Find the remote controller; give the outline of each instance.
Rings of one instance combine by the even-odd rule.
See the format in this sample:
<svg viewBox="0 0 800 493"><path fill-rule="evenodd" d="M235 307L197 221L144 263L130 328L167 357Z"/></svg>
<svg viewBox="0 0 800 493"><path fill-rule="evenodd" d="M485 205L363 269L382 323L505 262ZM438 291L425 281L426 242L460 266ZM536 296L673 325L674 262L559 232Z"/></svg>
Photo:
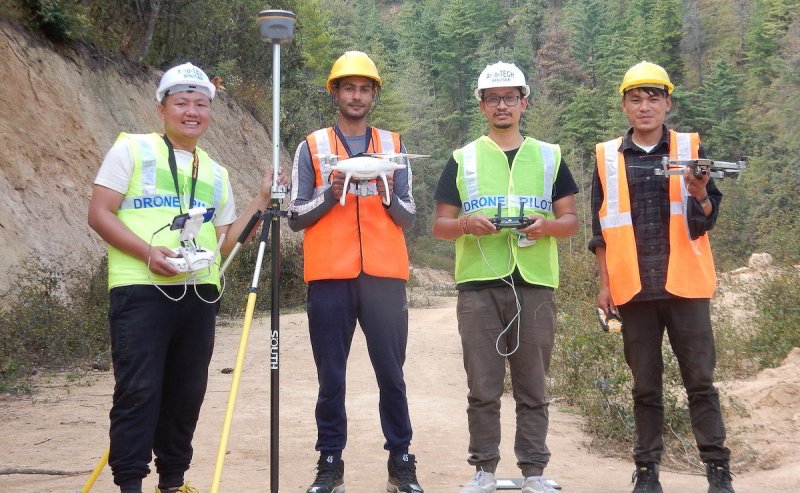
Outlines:
<svg viewBox="0 0 800 493"><path fill-rule="evenodd" d="M502 212L501 205L498 204L498 211L495 217L488 219L497 229L506 228L511 228L522 229L532 224L534 222L529 218L524 215L524 205L520 209L520 215L517 217L502 217Z"/></svg>

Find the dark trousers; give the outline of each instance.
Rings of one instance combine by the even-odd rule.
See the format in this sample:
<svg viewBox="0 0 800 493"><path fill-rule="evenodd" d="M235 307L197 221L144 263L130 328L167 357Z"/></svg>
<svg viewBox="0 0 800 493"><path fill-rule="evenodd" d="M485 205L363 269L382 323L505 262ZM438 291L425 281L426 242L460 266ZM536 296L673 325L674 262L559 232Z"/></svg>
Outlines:
<svg viewBox="0 0 800 493"><path fill-rule="evenodd" d="M347 437L347 419L345 405L346 367L357 320L365 336L369 355L379 388L379 408L381 424L385 439L384 448L396 454L407 451L412 435L403 370L405 360L408 330L408 310L404 280L380 278L362 274L354 279L313 281L309 283L307 308L310 338L318 376L319 390L315 413L318 430L316 450L329 453L340 453L345 448Z"/></svg>
<svg viewBox="0 0 800 493"><path fill-rule="evenodd" d="M633 395L636 430L637 435L633 455L636 462L660 462L663 449L663 430L664 426L662 341L665 328L673 352L678 362L683 383L687 393L691 424L701 459L705 462L729 460L730 452L724 445L726 435L721 412L718 393L713 383L713 374L716 362L715 344L711 326L709 300L672 298L652 301L633 302L618 306L623 322L624 355L634 377Z"/></svg>
<svg viewBox="0 0 800 493"><path fill-rule="evenodd" d="M209 364L213 348L215 320L218 304L208 304L199 299L191 286L184 298L177 302L169 300L152 285L132 285L111 289L109 316L115 384L110 420L110 453L109 460L115 483L121 486L133 486L150 472L148 465L154 452L155 463L162 487L180 485L192 459L192 439L206 390ZM216 299L216 286L202 285L197 289L206 300ZM179 296L184 287L163 287L173 297Z"/></svg>

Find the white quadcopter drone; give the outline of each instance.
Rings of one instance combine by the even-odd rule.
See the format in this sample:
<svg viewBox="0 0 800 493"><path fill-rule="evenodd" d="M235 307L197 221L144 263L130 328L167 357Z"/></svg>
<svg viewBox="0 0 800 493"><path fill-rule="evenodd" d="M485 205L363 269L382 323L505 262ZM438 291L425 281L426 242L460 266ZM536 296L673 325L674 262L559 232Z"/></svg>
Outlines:
<svg viewBox="0 0 800 493"><path fill-rule="evenodd" d="M385 185L385 196L382 200L384 204L388 206L391 200L386 173L407 167L398 161L405 158L423 158L431 156L418 154L398 153L365 153L339 161L337 155L327 154L317 156L331 163L330 169L345 173L344 190L340 199L340 204L344 207L349 184L351 180L359 182L359 188L368 181L380 177Z"/></svg>

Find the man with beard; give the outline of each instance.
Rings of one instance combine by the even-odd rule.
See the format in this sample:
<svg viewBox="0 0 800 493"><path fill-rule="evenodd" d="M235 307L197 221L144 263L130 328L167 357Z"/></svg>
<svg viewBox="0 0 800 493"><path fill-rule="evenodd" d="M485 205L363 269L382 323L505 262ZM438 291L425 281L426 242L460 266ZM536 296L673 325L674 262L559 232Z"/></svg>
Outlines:
<svg viewBox="0 0 800 493"><path fill-rule="evenodd" d="M354 181L345 190L345 174L331 169L333 162L365 153L405 153L398 134L368 126L367 117L378 97L382 82L374 62L363 52L348 51L333 64L326 86L339 110L336 125L313 132L299 145L295 155L292 177L293 187L288 224L295 232L304 229L304 277L308 285L307 309L311 344L317 369L319 389L315 414L318 432L316 450L320 452L316 478L307 493L344 493L344 464L342 457L347 437L347 420L345 406L346 365L356 324L360 322L380 391L379 412L385 440L384 448L389 451L387 492L423 493L416 477L415 456L408 453L412 436L403 371L408 333L408 308L405 287L409 272L408 259L403 230L413 226L415 207L411 192L411 171L408 164L387 177L387 186L382 180ZM338 203L345 193L344 205Z"/></svg>
<svg viewBox="0 0 800 493"><path fill-rule="evenodd" d="M469 390L467 414L470 437L468 463L475 468L474 476L459 493L491 493L497 488L495 473L500 457L500 399L503 394L506 360L509 364L517 417L517 426L514 450L523 476L523 493L554 492L553 487L542 475L551 455L545 443L548 426L548 401L545 382L554 342L556 315L554 291L559 280L556 238L568 237L577 233L579 227L574 196L578 190L558 146L522 136L519 122L527 107L530 90L520 69L513 64L499 62L487 66L479 77L475 95L489 127L489 133L455 151L442 173L434 197L437 202L433 231L433 237L455 241L456 256L455 277L458 292L457 315ZM491 219L498 213L514 222L509 228L499 228Z"/></svg>

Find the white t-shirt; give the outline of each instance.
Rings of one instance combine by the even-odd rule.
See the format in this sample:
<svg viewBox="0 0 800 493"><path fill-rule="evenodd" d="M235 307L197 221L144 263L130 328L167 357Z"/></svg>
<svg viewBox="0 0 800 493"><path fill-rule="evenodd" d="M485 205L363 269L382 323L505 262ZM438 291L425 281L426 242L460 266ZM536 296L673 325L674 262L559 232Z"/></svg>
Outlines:
<svg viewBox="0 0 800 493"><path fill-rule="evenodd" d="M133 154L127 139L120 139L112 146L106 155L97 174L94 184L102 186L123 194L127 193L134 166ZM216 210L212 222L216 227L232 224L236 218L235 202L230 181L228 181L228 200L221 204ZM194 158L191 152L175 149L175 155L177 168L179 173L191 174L191 169Z"/></svg>

